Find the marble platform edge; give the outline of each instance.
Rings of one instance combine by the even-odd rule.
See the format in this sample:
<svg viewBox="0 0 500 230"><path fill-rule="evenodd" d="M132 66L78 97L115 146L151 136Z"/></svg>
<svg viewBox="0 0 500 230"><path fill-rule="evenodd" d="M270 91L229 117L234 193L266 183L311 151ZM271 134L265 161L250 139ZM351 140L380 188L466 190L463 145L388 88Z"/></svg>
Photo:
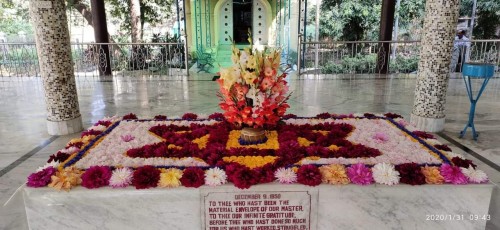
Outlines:
<svg viewBox="0 0 500 230"><path fill-rule="evenodd" d="M52 188L47 187L37 188L24 187L22 190L28 194L28 195L33 194L49 192L54 192L50 195L60 195L80 193L97 193L113 191L120 192L145 193L149 193L153 194L179 190L219 190L235 192L236 191L246 192L251 191L261 191L267 189L269 187L278 186L283 189L290 189L294 191L313 190L323 188L351 188L367 189L390 188L394 189L403 188L425 189L440 188L476 188L493 189L498 186L492 183L456 185L450 184L433 185L429 184L412 186L413 185L401 184L393 185L393 186L378 184L365 185L365 186L351 184L343 185L336 185L322 184L313 187L300 184L291 184L285 185L275 182L271 183L254 185L248 189L240 189L231 184L227 184L213 187L209 186L202 186L198 188L176 187L178 188L161 188L137 189L132 186L130 186L123 188L119 188L103 187L95 189L89 189L79 186L73 188L69 191L58 191Z"/></svg>
<svg viewBox="0 0 500 230"><path fill-rule="evenodd" d="M137 190L131 187L123 189L102 188L91 190L79 187L69 192L58 192L48 188L37 189L25 188L23 194L29 226L37 226L36 229L52 229L56 228L73 229L131 229L148 224L150 229L200 229L202 219L200 210L202 191L227 192L243 192L248 193L262 191L275 192L298 191L318 191L317 201L317 210L311 210L318 222L312 229L327 230L334 226L338 229L443 229L485 229L486 221L454 221L424 221L427 214L461 214L465 216L472 214L486 214L490 207L491 197L494 187L490 184L468 185L425 185L421 186L401 185L392 186L378 185L363 186L353 185L338 186L330 185L321 185L313 187L302 185L283 185L275 183L257 185L245 190L241 190L229 184L212 188L205 185L197 189L183 187L168 189L159 188L144 190Z"/></svg>

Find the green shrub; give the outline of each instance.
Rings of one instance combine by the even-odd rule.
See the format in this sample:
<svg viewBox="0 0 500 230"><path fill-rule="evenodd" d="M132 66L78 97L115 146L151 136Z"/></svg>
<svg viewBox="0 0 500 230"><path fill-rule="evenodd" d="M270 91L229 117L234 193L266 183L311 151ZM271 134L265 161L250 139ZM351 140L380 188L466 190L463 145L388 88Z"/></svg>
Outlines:
<svg viewBox="0 0 500 230"><path fill-rule="evenodd" d="M418 55L414 55L409 57L405 57L401 55L397 55L395 60L391 60L389 68L391 74L392 73L409 73L417 71L418 69L419 56Z"/></svg>
<svg viewBox="0 0 500 230"><path fill-rule="evenodd" d="M333 60L329 62L323 66L321 72L325 74L331 74L364 73L369 73L373 72L376 67L376 54L359 54L353 57L344 57L340 60Z"/></svg>

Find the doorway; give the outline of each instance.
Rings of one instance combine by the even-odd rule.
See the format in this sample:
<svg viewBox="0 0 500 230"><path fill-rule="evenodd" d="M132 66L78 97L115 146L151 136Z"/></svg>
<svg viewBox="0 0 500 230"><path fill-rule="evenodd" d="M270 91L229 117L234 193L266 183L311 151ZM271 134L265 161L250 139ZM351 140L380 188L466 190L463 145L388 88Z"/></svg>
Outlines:
<svg viewBox="0 0 500 230"><path fill-rule="evenodd" d="M252 0L233 0L233 36L235 44L249 44L248 37L248 33L252 28Z"/></svg>

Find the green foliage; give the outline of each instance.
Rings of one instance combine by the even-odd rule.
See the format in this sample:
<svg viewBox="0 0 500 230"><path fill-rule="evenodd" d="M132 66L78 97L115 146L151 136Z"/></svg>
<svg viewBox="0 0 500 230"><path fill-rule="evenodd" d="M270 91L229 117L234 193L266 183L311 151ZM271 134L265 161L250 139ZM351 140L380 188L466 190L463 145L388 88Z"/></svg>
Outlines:
<svg viewBox="0 0 500 230"><path fill-rule="evenodd" d="M2 0L0 3L0 31L9 34L18 34L18 32L22 31L29 35L33 34L33 30L31 25L29 22L29 16L28 7L29 1L15 0Z"/></svg>
<svg viewBox="0 0 500 230"><path fill-rule="evenodd" d="M346 56L338 60L331 60L322 66L321 73L326 74L350 74L375 73L376 69L377 61L377 54L358 54L353 57ZM415 55L408 57L400 55L396 56L395 60L391 60L389 68L390 73L409 73L417 71L418 66L419 56Z"/></svg>
<svg viewBox="0 0 500 230"><path fill-rule="evenodd" d="M368 73L373 72L376 66L376 61L377 57L376 54L358 54L353 57L345 56L341 58L343 59L337 60L333 60L324 65L322 69L322 73L329 74L353 73Z"/></svg>
<svg viewBox="0 0 500 230"><path fill-rule="evenodd" d="M378 33L381 5L381 0L353 0L349 1L333 0L331 1L324 1L321 6L320 29L320 36L331 38L337 40L348 40L353 41L366 40L370 40L378 37Z"/></svg>
<svg viewBox="0 0 500 230"><path fill-rule="evenodd" d="M473 32L474 39L492 39L497 38L495 35L496 29L500 24L500 1L484 0L477 0L476 17L476 22L474 28L474 34ZM473 0L461 0L460 15L462 16L472 16Z"/></svg>
<svg viewBox="0 0 500 230"><path fill-rule="evenodd" d="M0 20L0 31L1 31L7 34L12 34L16 35L21 31L25 32L28 36L34 33L33 29L31 25L28 21L20 20L13 20L7 19L9 20Z"/></svg>
<svg viewBox="0 0 500 230"><path fill-rule="evenodd" d="M399 20L400 26L405 27L410 24L411 24L414 19L420 20L422 24L425 13L425 0L401 0L400 4L400 8L398 12L395 13L399 14Z"/></svg>
<svg viewBox="0 0 500 230"><path fill-rule="evenodd" d="M172 4L175 4L173 0L140 0L141 16L141 24L143 25L146 23L154 24L162 22L167 18L171 16L171 10ZM131 28L130 7L130 0L106 0L109 4L109 11L112 17L117 18L116 22L120 22L120 28L125 31L130 32Z"/></svg>
<svg viewBox="0 0 500 230"><path fill-rule="evenodd" d="M419 57L418 55L415 55L408 57L397 55L395 59L396 60L391 60L389 67L390 72L393 73L409 73L417 71L418 67Z"/></svg>

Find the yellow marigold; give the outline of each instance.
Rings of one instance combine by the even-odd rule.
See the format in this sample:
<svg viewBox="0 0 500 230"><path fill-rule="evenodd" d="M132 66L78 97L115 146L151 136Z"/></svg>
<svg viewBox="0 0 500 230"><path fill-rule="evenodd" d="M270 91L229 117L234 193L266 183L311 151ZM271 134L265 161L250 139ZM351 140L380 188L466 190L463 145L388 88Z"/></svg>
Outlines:
<svg viewBox="0 0 500 230"><path fill-rule="evenodd" d="M72 140L68 143L74 143L81 142L81 138L73 138L75 139L70 139Z"/></svg>
<svg viewBox="0 0 500 230"><path fill-rule="evenodd" d="M311 132L316 133L321 133L321 134L326 136L327 134L328 136L329 131L321 130L314 130Z"/></svg>
<svg viewBox="0 0 500 230"><path fill-rule="evenodd" d="M438 167L424 166L421 170L425 177L426 183L431 184L443 184L444 182L444 178L441 176L440 171Z"/></svg>
<svg viewBox="0 0 500 230"><path fill-rule="evenodd" d="M272 149L279 150L278 133L275 131L271 131L266 133L266 135L268 139L265 143L261 144L253 145L240 145L238 141L241 135L241 131L239 130L234 130L229 133L228 143L227 141L226 146L227 149L236 148L246 148L267 149Z"/></svg>
<svg viewBox="0 0 500 230"><path fill-rule="evenodd" d="M210 135L209 134L204 136L193 140L192 142L198 145L199 148L202 149L206 148Z"/></svg>
<svg viewBox="0 0 500 230"><path fill-rule="evenodd" d="M169 149L174 149L174 148L179 150L183 148L178 146L177 146L173 144L170 144L166 147Z"/></svg>
<svg viewBox="0 0 500 230"><path fill-rule="evenodd" d="M81 176L84 172L80 170L73 166L71 166L58 171L57 171L55 175L51 176L51 182L48 186L53 188L59 191L62 190L68 191L73 187L78 185L81 184Z"/></svg>
<svg viewBox="0 0 500 230"><path fill-rule="evenodd" d="M292 167L292 169L296 174L298 171L298 167Z"/></svg>
<svg viewBox="0 0 500 230"><path fill-rule="evenodd" d="M340 149L337 145L331 145L327 148L330 149L332 151L336 151Z"/></svg>
<svg viewBox="0 0 500 230"><path fill-rule="evenodd" d="M319 169L322 176L322 180L324 183L335 184L349 184L350 181L346 173L345 167L344 165L336 164L333 164L329 165L321 166Z"/></svg>
<svg viewBox="0 0 500 230"><path fill-rule="evenodd" d="M315 142L310 141L305 138L301 137L298 137L297 140L300 146L304 147L308 147L309 146L313 143Z"/></svg>
<svg viewBox="0 0 500 230"><path fill-rule="evenodd" d="M180 179L182 176L182 170L180 170L175 168L172 168L168 169L162 169L160 175L160 179L158 183L158 187L164 187L162 188L169 187L179 187L181 184Z"/></svg>
<svg viewBox="0 0 500 230"><path fill-rule="evenodd" d="M85 137L81 138L81 141L85 144L86 144L94 139L95 139L96 136L94 135L86 135L88 136L83 136Z"/></svg>
<svg viewBox="0 0 500 230"><path fill-rule="evenodd" d="M261 167L269 163L270 163L274 162L277 157L273 156L264 156L266 157L258 156L232 156L228 157L223 157L223 161L230 163L233 162L243 165L251 169Z"/></svg>

